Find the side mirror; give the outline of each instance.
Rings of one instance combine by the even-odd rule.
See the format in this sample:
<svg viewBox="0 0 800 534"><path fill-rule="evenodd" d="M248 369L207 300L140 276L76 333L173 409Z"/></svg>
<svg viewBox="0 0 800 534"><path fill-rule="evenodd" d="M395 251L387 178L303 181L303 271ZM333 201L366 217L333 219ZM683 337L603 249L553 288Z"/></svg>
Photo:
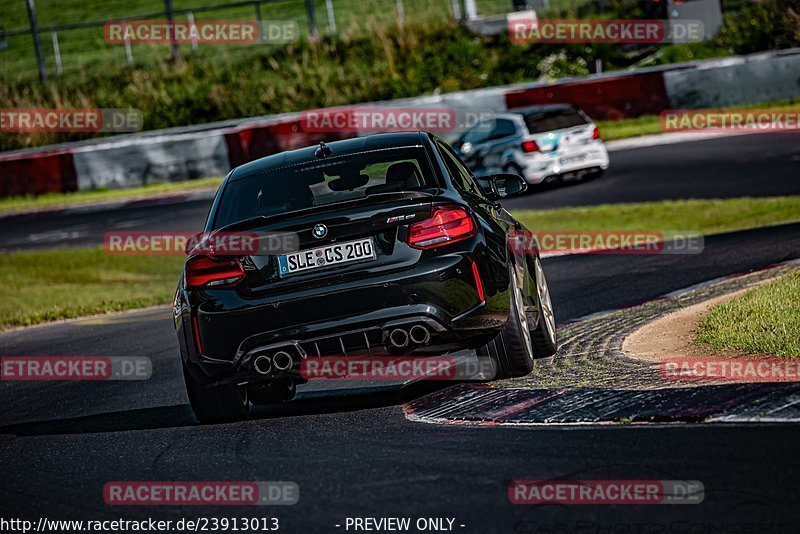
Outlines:
<svg viewBox="0 0 800 534"><path fill-rule="evenodd" d="M496 174L488 177L488 183L491 190L486 192L490 198L494 200L510 197L525 192L527 188L527 184L523 178L516 174L505 173L501 174Z"/></svg>

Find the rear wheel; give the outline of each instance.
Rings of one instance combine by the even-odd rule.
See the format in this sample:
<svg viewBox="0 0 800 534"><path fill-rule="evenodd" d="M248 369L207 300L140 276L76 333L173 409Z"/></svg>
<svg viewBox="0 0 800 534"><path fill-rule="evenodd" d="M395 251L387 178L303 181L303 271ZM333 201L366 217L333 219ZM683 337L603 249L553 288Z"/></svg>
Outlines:
<svg viewBox="0 0 800 534"><path fill-rule="evenodd" d="M548 357L554 355L557 350L556 324L549 289L541 262L538 256L534 258L534 276L537 289L538 299L538 305L536 308L537 315L534 322L536 326L531 333L533 353L536 358Z"/></svg>
<svg viewBox="0 0 800 534"><path fill-rule="evenodd" d="M603 169L596 169L586 175L586 179L591 180L599 179L600 178L605 174L605 170Z"/></svg>
<svg viewBox="0 0 800 534"><path fill-rule="evenodd" d="M555 324L549 292L539 258L534 258L533 281L529 276L524 261L517 262L510 270L510 305L509 318L505 328L499 335L481 350L493 361L495 369L495 378L504 378L524 376L531 372L534 359L553 355L556 350ZM531 280L535 285L538 298L531 294Z"/></svg>
<svg viewBox="0 0 800 534"><path fill-rule="evenodd" d="M202 423L213 423L237 421L246 418L249 413L249 405L246 389L234 384L207 386L202 385L195 380L188 371L184 362L183 365L184 378L191 407L197 419Z"/></svg>

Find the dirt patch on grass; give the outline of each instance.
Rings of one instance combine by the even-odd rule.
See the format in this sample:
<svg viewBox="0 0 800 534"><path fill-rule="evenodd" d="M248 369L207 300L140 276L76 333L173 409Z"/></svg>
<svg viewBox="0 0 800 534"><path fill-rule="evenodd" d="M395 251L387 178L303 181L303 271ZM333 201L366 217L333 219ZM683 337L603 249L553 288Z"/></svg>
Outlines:
<svg viewBox="0 0 800 534"><path fill-rule="evenodd" d="M757 285L762 284L775 278L764 279L736 291L713 297L709 299L674 311L647 324L628 335L623 342L622 351L625 356L653 363L659 363L665 358L685 358L714 356L725 357L739 355L732 353L712 353L693 343L696 325L717 305L725 303L738 297Z"/></svg>

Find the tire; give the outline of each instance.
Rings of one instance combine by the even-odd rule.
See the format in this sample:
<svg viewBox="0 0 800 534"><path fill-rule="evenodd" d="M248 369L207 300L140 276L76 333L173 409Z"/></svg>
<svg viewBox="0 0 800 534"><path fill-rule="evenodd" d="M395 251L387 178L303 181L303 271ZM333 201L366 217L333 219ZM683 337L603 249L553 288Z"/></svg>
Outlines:
<svg viewBox="0 0 800 534"><path fill-rule="evenodd" d="M606 171L602 169L593 172L587 175L586 177L589 181L598 179L603 177Z"/></svg>
<svg viewBox="0 0 800 534"><path fill-rule="evenodd" d="M510 267L510 281L509 285L510 301L509 318L505 327L496 338L482 348L480 356L488 356L494 365L496 379L526 376L532 371L534 359L554 355L557 347L555 328L549 292L538 255L534 260L534 279L537 293L543 290L544 298L531 295L531 277L524 261Z"/></svg>
<svg viewBox="0 0 800 534"><path fill-rule="evenodd" d="M189 401L196 418L202 423L217 423L238 421L247 417L249 413L249 403L247 398L246 389L234 384L207 386L202 385L193 378L183 362L183 372Z"/></svg>
<svg viewBox="0 0 800 534"><path fill-rule="evenodd" d="M537 326L531 331L532 347L535 358L544 358L554 355L558 349L556 324L549 289L540 258L535 255L533 263L534 279L536 283L537 304L536 309L536 316L533 322Z"/></svg>

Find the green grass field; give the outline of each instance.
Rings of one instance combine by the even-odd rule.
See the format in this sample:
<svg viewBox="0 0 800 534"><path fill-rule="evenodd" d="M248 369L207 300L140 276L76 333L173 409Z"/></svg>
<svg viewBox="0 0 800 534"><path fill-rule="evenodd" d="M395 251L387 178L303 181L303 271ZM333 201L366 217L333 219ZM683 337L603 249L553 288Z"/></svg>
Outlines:
<svg viewBox="0 0 800 534"><path fill-rule="evenodd" d="M162 13L164 9L164 0L139 0L134 3L123 0L35 0L40 27L44 27ZM331 21L339 32L364 33L398 21L398 0L333 0L333 22L329 19L325 0L314 0L314 13L318 30L322 34L331 33ZM126 63L126 56L123 47L111 45L104 41L101 27L62 30L56 33L65 71L73 71L106 63ZM179 21L187 17L181 10L193 10L194 20L257 20L256 8L252 5L232 7L207 11L195 10L234 2L238 0L172 0ZM36 76L35 54L30 34L8 38L8 48L0 53L0 76ZM445 21L453 17L451 0L400 0L406 21L431 23ZM260 9L262 21L290 20L296 22L303 37L310 29L304 0L270 0L262 4ZM0 11L0 27L10 30L28 28L29 22L24 0L11 0ZM139 65L151 64L154 59L168 57L169 49L165 46L135 45L133 51L134 61ZM512 0L477 0L478 13L482 16L500 15L512 11ZM41 35L48 70L55 72L55 56L51 33ZM587 0L550 0L553 9L573 7L584 4ZM190 45L180 47L183 53L191 52ZM246 48L230 46L228 51Z"/></svg>
<svg viewBox="0 0 800 534"><path fill-rule="evenodd" d="M743 295L728 302L714 306L710 312L696 327L695 342L704 348L717 351L730 351L749 354L796 358L800 357L800 271L795 271L776 280L756 287L748 291Z"/></svg>
<svg viewBox="0 0 800 534"><path fill-rule="evenodd" d="M139 256L109 255L101 248L79 248L34 252L18 252L0 255L0 328L28 325L54 320L143 307L169 302L174 292L184 259L182 256Z"/></svg>
<svg viewBox="0 0 800 534"><path fill-rule="evenodd" d="M39 25L43 27L164 13L164 0L140 0L134 3L123 0L36 0ZM123 46L109 44L104 40L102 26L64 30L56 33L65 73L90 68L101 68L105 64L126 64L126 54ZM333 21L338 31L354 34L363 33L397 22L397 0L333 0L334 12ZM8 48L0 51L0 79L25 77L35 80L37 75L34 49L30 34L8 37ZM261 4L261 21L295 21L302 37L310 31L304 0L273 0ZM407 21L442 22L452 17L450 0L401 0ZM255 5L247 5L207 11L192 12L196 21L211 20L257 20ZM10 30L28 28L28 18L24 0L11 0L0 12L0 26ZM153 66L171 54L168 45L152 45L136 44L131 48L136 66ZM248 45L225 45L221 47L201 46L197 52L192 51L191 45L181 45L182 54L194 54L225 61L254 47ZM237 0L172 0L177 20L186 20L186 14L179 12L235 2ZM324 0L313 0L314 12L318 31L322 34L329 33L331 25ZM51 33L43 33L41 37L48 70L52 75L56 69L54 48ZM492 0L488 0L487 9L498 7ZM223 55L217 55L217 48L225 48Z"/></svg>
<svg viewBox="0 0 800 534"><path fill-rule="evenodd" d="M645 135L652 135L664 133L661 128L660 115L645 115L640 117L615 121L599 120L597 124L605 141L609 141ZM800 101L796 99L788 99L779 101L747 105L723 107L715 109L730 109L743 110L747 109L770 110L786 110L791 109L796 110Z"/></svg>
<svg viewBox="0 0 800 534"><path fill-rule="evenodd" d="M101 248L72 248L37 252L20 252L0 254L0 329L61 319L169 303L174 293L184 259L181 255L132 256L128 255L109 255ZM535 230L554 229L587 230L622 229L693 231L708 234L796 221L800 219L800 196L779 198L681 201L603 206L589 208L518 212L514 214Z"/></svg>
<svg viewBox="0 0 800 534"><path fill-rule="evenodd" d="M582 208L570 208L514 212L515 216L532 230L633 230L669 232L695 232L707 235L800 221L800 195L779 197L664 201L658 202L604 205Z"/></svg>

